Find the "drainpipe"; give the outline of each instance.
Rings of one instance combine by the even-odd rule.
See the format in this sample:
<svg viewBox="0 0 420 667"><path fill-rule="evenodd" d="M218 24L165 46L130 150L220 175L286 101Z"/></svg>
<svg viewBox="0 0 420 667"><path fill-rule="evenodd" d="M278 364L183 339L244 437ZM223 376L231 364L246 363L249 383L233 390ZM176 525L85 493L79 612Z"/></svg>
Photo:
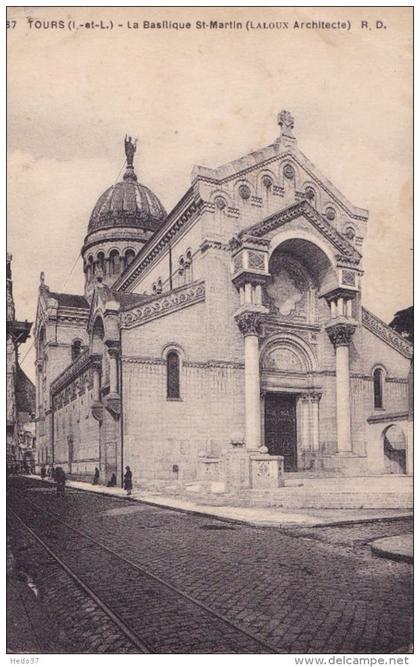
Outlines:
<svg viewBox="0 0 420 667"><path fill-rule="evenodd" d="M51 466L54 467L55 454L54 439L54 418L55 414L54 409L54 398L55 397L51 396L51 455L52 461Z"/></svg>

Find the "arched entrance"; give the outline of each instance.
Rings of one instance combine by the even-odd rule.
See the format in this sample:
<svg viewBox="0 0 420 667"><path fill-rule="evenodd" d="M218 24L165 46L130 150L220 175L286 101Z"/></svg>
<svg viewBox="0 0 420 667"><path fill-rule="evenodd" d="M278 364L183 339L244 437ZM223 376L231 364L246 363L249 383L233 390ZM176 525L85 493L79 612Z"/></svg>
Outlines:
<svg viewBox="0 0 420 667"><path fill-rule="evenodd" d="M316 383L317 360L315 352L318 334L321 325L327 323L331 316L328 302L318 297L337 285L337 275L333 262L334 258L309 234L302 232L302 236L282 230L271 240L271 251L268 266L270 277L263 289L263 302L269 312L266 317L267 329L271 334L261 347L261 381L264 398L262 423L263 441L270 454L284 456L285 472L316 469L320 465L319 436L319 403L322 397L322 387Z"/></svg>
<svg viewBox="0 0 420 667"><path fill-rule="evenodd" d="M319 400L322 393L313 386L312 375L316 368L316 358L307 343L296 334L281 332L271 336L262 347L260 360L263 403L262 408L262 421L263 441L270 455L280 455L284 457L284 467L286 472L313 468L317 459L319 447Z"/></svg>
<svg viewBox="0 0 420 667"><path fill-rule="evenodd" d="M396 424L392 424L384 429L382 434L385 472L389 474L407 474L407 438L402 428Z"/></svg>

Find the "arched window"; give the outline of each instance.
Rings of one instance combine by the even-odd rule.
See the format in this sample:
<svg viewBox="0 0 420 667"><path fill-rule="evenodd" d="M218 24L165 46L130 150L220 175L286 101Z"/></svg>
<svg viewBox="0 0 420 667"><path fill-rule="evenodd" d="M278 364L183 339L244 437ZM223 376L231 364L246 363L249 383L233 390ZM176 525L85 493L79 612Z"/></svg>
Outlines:
<svg viewBox="0 0 420 667"><path fill-rule="evenodd" d="M128 249L125 254L125 266L129 266L133 260L135 256L135 254L134 250L130 249Z"/></svg>
<svg viewBox="0 0 420 667"><path fill-rule="evenodd" d="M179 268L178 272L179 276L179 286L181 286L185 284L185 261L184 257L180 257L179 262Z"/></svg>
<svg viewBox="0 0 420 667"><path fill-rule="evenodd" d="M186 252L185 267L186 278L185 282L187 283L192 282L193 279L192 274L192 253L190 249Z"/></svg>
<svg viewBox="0 0 420 667"><path fill-rule="evenodd" d="M380 368L376 368L373 374L374 396L374 408L377 409L383 408L383 370Z"/></svg>
<svg viewBox="0 0 420 667"><path fill-rule="evenodd" d="M97 262L98 270L99 268L102 272L104 271L105 257L104 253L103 252L99 252L97 256Z"/></svg>
<svg viewBox="0 0 420 667"><path fill-rule="evenodd" d="M72 361L75 361L80 355L82 351L82 341L78 340L74 340L72 344L71 351L71 355Z"/></svg>
<svg viewBox="0 0 420 667"><path fill-rule="evenodd" d="M120 269L120 258L119 254L117 250L113 250L110 254L110 269L111 275L118 273L119 273Z"/></svg>
<svg viewBox="0 0 420 667"><path fill-rule="evenodd" d="M170 351L167 355L166 361L167 379L167 399L180 399L180 361L179 354L175 351Z"/></svg>

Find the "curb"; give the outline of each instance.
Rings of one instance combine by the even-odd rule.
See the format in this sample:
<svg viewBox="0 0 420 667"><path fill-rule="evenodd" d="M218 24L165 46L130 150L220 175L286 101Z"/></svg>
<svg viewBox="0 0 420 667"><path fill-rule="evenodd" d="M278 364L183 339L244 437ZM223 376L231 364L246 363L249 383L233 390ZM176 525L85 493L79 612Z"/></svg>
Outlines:
<svg viewBox="0 0 420 667"><path fill-rule="evenodd" d="M371 548L372 554L380 558L391 560L398 562L403 562L413 564L414 560L414 556L412 555L402 553L395 551L387 550L383 548L376 546L372 543Z"/></svg>
<svg viewBox="0 0 420 667"><path fill-rule="evenodd" d="M318 528L342 527L359 524L373 523L390 522L413 518L413 513L406 513L399 515L387 517L365 517L358 519L345 519L328 522L316 522L308 524L296 523L284 523L277 521L263 520L259 521L251 519L247 519L224 517L208 512L191 508L180 508L165 504L161 502L139 498L132 496L122 496L104 491L92 489L85 489L75 486L69 481L66 486L83 493L95 493L95 494L124 501L136 502L151 506L173 511L189 514L232 524L246 525L255 528L260 528L283 529L283 530L301 528L305 529ZM56 483L52 480L42 480L51 485ZM24 476L28 479L33 479L33 476ZM42 481L38 476L35 479Z"/></svg>

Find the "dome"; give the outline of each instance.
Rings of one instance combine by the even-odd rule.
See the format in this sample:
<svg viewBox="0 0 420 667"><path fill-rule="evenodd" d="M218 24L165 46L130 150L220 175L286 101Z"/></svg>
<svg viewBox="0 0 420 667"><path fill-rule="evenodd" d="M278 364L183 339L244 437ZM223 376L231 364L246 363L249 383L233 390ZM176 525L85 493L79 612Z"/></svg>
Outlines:
<svg viewBox="0 0 420 667"><path fill-rule="evenodd" d="M158 229L166 218L166 211L157 197L149 188L138 182L133 165L132 156L127 155L127 167L122 181L115 184L106 190L99 198L91 214L88 227L88 234L104 228L117 227L139 227L154 231Z"/></svg>

